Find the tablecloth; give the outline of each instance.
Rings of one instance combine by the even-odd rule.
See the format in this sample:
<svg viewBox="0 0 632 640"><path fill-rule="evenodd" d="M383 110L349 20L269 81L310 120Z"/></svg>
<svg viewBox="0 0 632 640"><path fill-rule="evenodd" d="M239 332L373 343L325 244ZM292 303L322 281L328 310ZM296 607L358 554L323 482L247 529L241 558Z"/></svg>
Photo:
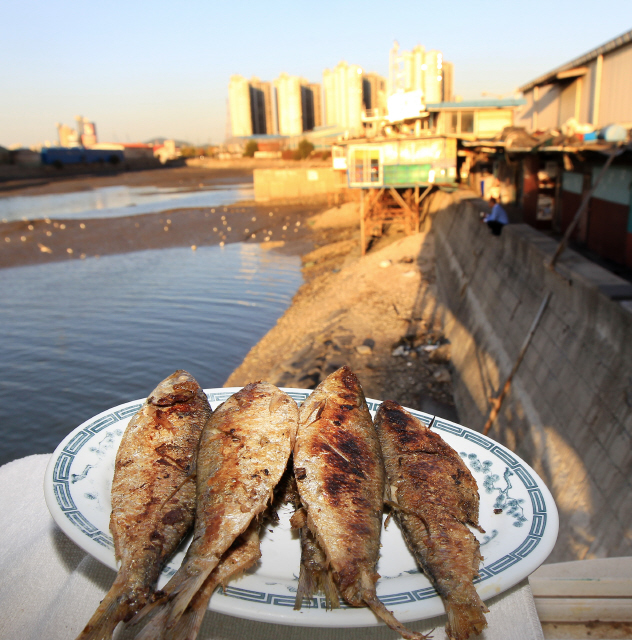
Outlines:
<svg viewBox="0 0 632 640"><path fill-rule="evenodd" d="M2 522L0 529L0 639L5 640L73 640L82 629L111 585L115 574L75 545L56 525L46 507L43 491L44 474L50 455L34 455L0 466L0 511ZM208 611L199 635L200 640L313 640L397 640L398 634L383 626L353 629L312 628L287 626L250 621ZM488 628L478 637L482 640L544 640L528 581L524 580L513 588L489 601ZM415 631L428 631L434 628L433 640L445 640L445 616L406 624ZM116 639L127 640L134 637L134 631L118 629Z"/></svg>

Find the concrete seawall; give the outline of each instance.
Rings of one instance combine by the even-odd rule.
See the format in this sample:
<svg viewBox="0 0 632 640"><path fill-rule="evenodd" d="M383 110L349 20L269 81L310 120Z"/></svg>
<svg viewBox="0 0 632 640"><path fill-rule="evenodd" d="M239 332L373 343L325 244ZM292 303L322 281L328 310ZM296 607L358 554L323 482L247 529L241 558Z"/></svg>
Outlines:
<svg viewBox="0 0 632 640"><path fill-rule="evenodd" d="M509 225L497 238L479 221L480 201L463 196L437 193L430 204L436 236L437 279L440 297L446 308L445 332L452 344L453 382L460 423L481 431L491 408L489 398L498 395L514 364L544 297L549 291L552 295L489 435L512 449L539 473L555 497L560 514L560 535L549 562L601 557L632 555L632 305L612 300L608 294L629 284L572 251L566 249L554 273L544 264L557 248L554 240L525 225Z"/></svg>
<svg viewBox="0 0 632 640"><path fill-rule="evenodd" d="M254 189L256 202L267 202L273 200L293 201L318 198L323 199L338 194L347 186L346 173L339 171L335 171L329 167L310 167L306 168L254 169Z"/></svg>

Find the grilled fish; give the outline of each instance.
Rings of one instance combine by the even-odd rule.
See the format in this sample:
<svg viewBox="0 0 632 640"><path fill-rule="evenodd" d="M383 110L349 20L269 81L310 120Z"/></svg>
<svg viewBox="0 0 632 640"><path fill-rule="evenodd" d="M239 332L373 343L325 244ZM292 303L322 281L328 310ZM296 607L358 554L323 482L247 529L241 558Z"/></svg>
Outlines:
<svg viewBox="0 0 632 640"><path fill-rule="evenodd" d="M386 401L380 407L374 420L381 444L388 481L387 492L394 507L394 516L400 525L407 545L443 600L448 617L446 632L451 640L464 640L472 634L480 633L487 624L484 614L487 609L477 593L473 584L481 559L478 541L466 525L470 525L481 530L478 523L479 496L476 482L458 454L439 436L395 402Z"/></svg>
<svg viewBox="0 0 632 640"><path fill-rule="evenodd" d="M349 368L343 366L323 381L302 405L299 414L299 429L294 452L294 468L299 494L306 513L306 524L325 557L317 559L316 571L326 566L342 598L352 606L369 606L376 615L405 638L423 638L423 635L409 631L385 608L376 595L377 572L384 494L384 472L379 443L359 381ZM301 573L312 571L311 559L303 555ZM315 574L310 582L316 585L321 578ZM309 597L309 592L305 591L301 594Z"/></svg>
<svg viewBox="0 0 632 640"><path fill-rule="evenodd" d="M201 437L197 463L197 506L193 540L180 568L163 589L164 595L153 607L154 616L138 636L138 640L153 640L166 637L175 638L174 630L180 618L231 545L248 527L253 519L264 511L285 469L295 440L298 423L298 407L293 399L273 385L266 382L256 382L248 385L232 396L216 409L206 426Z"/></svg>
<svg viewBox="0 0 632 640"><path fill-rule="evenodd" d="M117 452L112 490L112 507L110 526L114 541L116 558L121 564L114 584L77 640L98 640L110 638L118 622L128 619L150 599L164 562L174 551L192 525L195 511L195 484L193 477L197 448L202 430L212 412L205 394L192 376L184 370L178 370L159 384L138 412L130 421Z"/></svg>

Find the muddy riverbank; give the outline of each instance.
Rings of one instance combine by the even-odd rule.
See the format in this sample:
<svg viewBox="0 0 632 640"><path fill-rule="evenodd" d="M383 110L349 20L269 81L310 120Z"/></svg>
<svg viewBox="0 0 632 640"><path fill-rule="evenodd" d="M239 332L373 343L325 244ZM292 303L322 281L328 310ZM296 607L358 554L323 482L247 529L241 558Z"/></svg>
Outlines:
<svg viewBox="0 0 632 640"><path fill-rule="evenodd" d="M450 367L450 346L442 333L442 309L437 300L434 269L434 237L431 230L405 238L398 229L392 229L364 256L360 255L358 206L350 203L339 208L326 211L309 220L316 248L302 256L305 283L295 296L291 306L272 329L251 351L226 382L226 386L239 386L257 379L266 379L280 386L304 388L312 388L333 371L346 364L356 372L368 397L395 400L407 406L454 420L458 418L453 400Z"/></svg>

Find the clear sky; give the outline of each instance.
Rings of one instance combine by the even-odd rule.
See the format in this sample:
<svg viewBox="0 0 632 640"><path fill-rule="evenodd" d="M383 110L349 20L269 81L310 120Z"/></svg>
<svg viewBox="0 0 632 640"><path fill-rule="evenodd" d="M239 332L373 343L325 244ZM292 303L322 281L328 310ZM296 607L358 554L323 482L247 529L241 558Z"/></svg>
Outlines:
<svg viewBox="0 0 632 640"><path fill-rule="evenodd" d="M162 135L201 144L222 142L226 135L228 81L232 73L271 81L283 71L322 83L322 72L342 60L388 76L388 53L395 39L405 51L418 44L443 51L444 59L454 64L454 92L466 99L480 98L482 93L510 95L517 87L632 28L632 0L528 0L462 0L381 2L339 0L246 2L238 0L120 1L0 0L0 145L56 142L56 121L75 126L74 117L81 114L96 122L100 141L136 142Z"/></svg>

